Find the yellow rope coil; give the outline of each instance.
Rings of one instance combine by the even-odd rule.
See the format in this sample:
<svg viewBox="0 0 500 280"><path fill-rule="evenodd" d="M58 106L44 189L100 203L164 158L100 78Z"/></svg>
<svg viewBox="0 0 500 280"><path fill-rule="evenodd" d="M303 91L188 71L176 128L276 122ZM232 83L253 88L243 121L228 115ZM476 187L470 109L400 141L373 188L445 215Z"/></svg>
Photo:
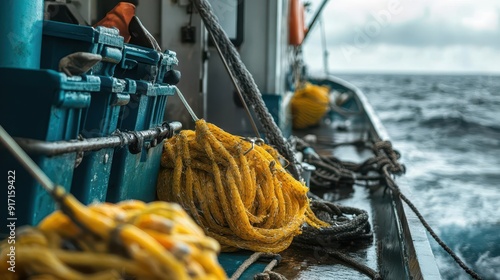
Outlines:
<svg viewBox="0 0 500 280"><path fill-rule="evenodd" d="M202 119L196 123L196 131L186 130L165 142L157 188L159 199L167 201L176 202L183 206L199 225L204 229L206 234L220 242L223 251L233 251L240 248L256 251L276 253L285 250L290 244L294 236L300 233L301 226L305 221L316 228L329 225L316 218L309 206L309 201L306 194L308 189L304 184L294 179L280 164L278 153L268 145L253 145L240 137L229 134L212 124L208 124Z"/></svg>
<svg viewBox="0 0 500 280"><path fill-rule="evenodd" d="M80 280L94 280L133 279L142 280L165 279L227 279L224 271L218 263L217 256L221 246L213 239L206 236L203 232L179 205L163 202L153 202L148 204L138 201L128 201L116 204L103 203L86 207L80 204L72 197L68 196L70 208L78 210L73 212L76 216L80 216L79 222L87 227L101 227L102 232L108 232L102 235L93 228L89 232L76 225L69 217L58 210L43 220L37 228L26 227L17 232L15 247L16 259L16 274L8 271L7 255L11 245L4 241L0 246L0 279L16 280L21 279L43 279L60 280L65 279ZM65 248L68 243L79 250ZM80 215L74 212L86 212L90 215Z"/></svg>
<svg viewBox="0 0 500 280"><path fill-rule="evenodd" d="M306 83L303 87L297 89L291 101L292 114L293 120L293 127L297 129L303 129L317 124L329 109L329 88L325 86L319 86Z"/></svg>

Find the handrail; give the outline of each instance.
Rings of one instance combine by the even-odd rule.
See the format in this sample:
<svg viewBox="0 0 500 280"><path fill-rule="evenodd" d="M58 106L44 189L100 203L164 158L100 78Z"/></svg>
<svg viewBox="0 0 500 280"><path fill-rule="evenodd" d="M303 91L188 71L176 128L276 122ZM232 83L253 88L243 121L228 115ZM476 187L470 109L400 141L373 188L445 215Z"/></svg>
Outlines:
<svg viewBox="0 0 500 280"><path fill-rule="evenodd" d="M168 138L174 135L174 133L182 128L182 124L179 122L173 122L169 123L164 123L163 125L146 130L140 131L132 131L122 132L118 131L111 135L106 137L90 138L78 140L60 141L49 142L45 141L25 138L14 138L17 143L28 153L33 154L49 156L53 156L76 152L86 152L100 150L106 148L122 147L126 145L133 146L144 142L144 140L152 140L148 147L153 147L160 143L163 139Z"/></svg>

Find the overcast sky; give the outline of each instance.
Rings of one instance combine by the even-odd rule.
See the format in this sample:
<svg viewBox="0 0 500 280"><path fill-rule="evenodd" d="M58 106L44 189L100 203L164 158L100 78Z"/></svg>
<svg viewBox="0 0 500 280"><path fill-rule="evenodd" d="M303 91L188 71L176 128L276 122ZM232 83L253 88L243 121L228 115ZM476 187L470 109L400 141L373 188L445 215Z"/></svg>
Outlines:
<svg viewBox="0 0 500 280"><path fill-rule="evenodd" d="M330 0L323 14L326 43L329 54L329 71L334 72L469 72L500 73L500 1L495 0L355 0ZM319 23L311 33L304 48L304 58L311 71L323 71L323 47L321 41L321 29ZM313 8L306 18L309 19L321 0L312 0Z"/></svg>

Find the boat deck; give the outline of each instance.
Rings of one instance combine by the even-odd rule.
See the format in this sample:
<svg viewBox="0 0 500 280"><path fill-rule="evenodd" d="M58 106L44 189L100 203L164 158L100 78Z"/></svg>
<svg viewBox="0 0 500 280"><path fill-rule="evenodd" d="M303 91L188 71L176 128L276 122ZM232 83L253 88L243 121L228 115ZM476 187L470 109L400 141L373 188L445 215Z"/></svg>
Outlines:
<svg viewBox="0 0 500 280"><path fill-rule="evenodd" d="M319 251L305 251L299 248L293 247L282 253L283 261L275 270L290 279L370 279L369 277L355 269L347 266L333 257ZM295 131L294 135L302 137L308 134L316 135L318 141L313 147L319 155L326 156L333 155L341 160L359 163L373 156L371 150L358 148L354 145L336 145L342 143L348 143L361 140L365 141L369 139L368 130L364 122L357 122L348 126L342 125L342 129L335 123L301 131ZM362 209L368 212L372 229L376 228L378 224L374 217L372 194L370 190L361 186L354 185L353 187L346 186L333 189L310 189L313 193L328 201L334 202L343 205ZM373 238L369 240L362 240L348 244L339 244L337 250L345 254L359 262L377 271L378 267L377 247L378 235L374 232Z"/></svg>
<svg viewBox="0 0 500 280"><path fill-rule="evenodd" d="M356 261L378 272L382 279L441 279L425 230L418 219L396 194L386 190L384 185L374 188L355 185L328 189L318 189L312 188L311 192L328 201L365 210L368 214L373 235L373 239L352 242L348 244L334 244L336 252L343 253ZM373 156L372 150L351 142L390 140L388 134L361 91L344 81L334 77L326 79L312 81L318 84L327 84L332 89L341 92L349 92L357 101L344 104L345 108L351 112L360 112L345 118L335 113L331 118L332 122L324 122L318 127L293 132L294 136L303 137L309 134L316 135L317 141L312 145L318 154L325 156L333 155L340 160L360 163ZM281 254L282 262L273 270L290 279L371 279L365 273L319 250L315 251L297 247L293 245ZM236 269L251 253L224 254L220 256L221 263L226 269L227 274L231 275ZM262 272L267 263L256 263L245 272L240 279L253 279L253 275ZM399 190L412 200L409 187L399 182ZM352 143L345 145L338 145L342 143Z"/></svg>

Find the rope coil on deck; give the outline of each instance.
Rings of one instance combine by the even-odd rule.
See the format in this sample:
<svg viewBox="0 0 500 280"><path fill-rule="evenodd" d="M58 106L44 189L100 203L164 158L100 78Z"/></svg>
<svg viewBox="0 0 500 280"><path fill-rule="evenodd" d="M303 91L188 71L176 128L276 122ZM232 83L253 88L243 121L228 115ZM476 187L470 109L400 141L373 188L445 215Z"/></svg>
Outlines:
<svg viewBox="0 0 500 280"><path fill-rule="evenodd" d="M157 188L160 200L176 202L182 205L207 234L220 242L224 251L233 251L237 249L246 249L254 251L274 253L284 251L291 243L294 236L299 235L304 222L315 228L328 226L328 224L318 219L311 210L307 196L308 188L285 171L280 162L278 153L266 144L256 145L230 134L211 124L207 124L204 120L197 120L196 131L184 131L165 142Z"/></svg>
<svg viewBox="0 0 500 280"><path fill-rule="evenodd" d="M358 239L364 239L373 237L369 222L369 218L367 212L357 208L339 205L325 201L311 200L311 208L316 215L322 220L331 223L329 227L317 229L306 226L303 231L303 233L294 239L294 244L299 243L316 244L324 246L327 245L325 241L329 241L333 242L338 241L350 241ZM321 242L317 241L321 239Z"/></svg>
<svg viewBox="0 0 500 280"><path fill-rule="evenodd" d="M38 227L24 227L18 229L15 246L16 259L15 274L7 270L9 246L7 240L0 245L0 278L8 280L27 279L37 279L108 280L135 279L139 280L168 279L227 279L225 273L216 260L220 247L216 241L206 236L180 206L163 202L153 202L148 204L138 201L126 201L115 205L107 203L86 207L78 203L74 197L59 192L58 196L64 211L55 212L43 220Z"/></svg>

